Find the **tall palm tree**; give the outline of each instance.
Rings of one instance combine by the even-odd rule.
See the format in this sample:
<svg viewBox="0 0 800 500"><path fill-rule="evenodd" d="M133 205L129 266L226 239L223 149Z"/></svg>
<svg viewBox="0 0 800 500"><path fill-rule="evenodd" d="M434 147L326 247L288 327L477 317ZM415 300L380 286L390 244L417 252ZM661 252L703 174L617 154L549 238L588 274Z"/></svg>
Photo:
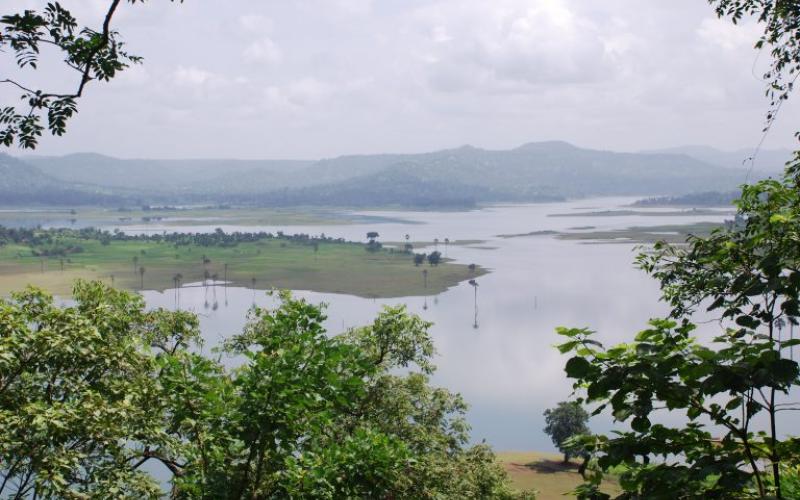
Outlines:
<svg viewBox="0 0 800 500"><path fill-rule="evenodd" d="M224 283L224 293L225 305L227 308L228 304L228 298L227 294L228 282L227 271L228 273L228 263L224 263L224 279L223 277Z"/></svg>
<svg viewBox="0 0 800 500"><path fill-rule="evenodd" d="M445 257L447 256L447 252L449 243L450 242L449 238L444 238L445 250Z"/></svg>
<svg viewBox="0 0 800 500"><path fill-rule="evenodd" d="M133 256L132 261L133 261L133 265L134 273L138 272L137 271L138 264L139 260L139 257L137 256Z"/></svg>
<svg viewBox="0 0 800 500"><path fill-rule="evenodd" d="M145 267L141 266L140 268L139 266L140 284L140 289L143 290L143 284L144 276L146 271Z"/></svg>
<svg viewBox="0 0 800 500"><path fill-rule="evenodd" d="M473 287L474 291L474 322L473 326L476 330L478 327L478 315L477 296L478 284L476 280L472 279L467 283Z"/></svg>
<svg viewBox="0 0 800 500"><path fill-rule="evenodd" d="M427 286L428 270L423 268L422 273L424 281L424 288L428 289L427 288Z"/></svg>
<svg viewBox="0 0 800 500"><path fill-rule="evenodd" d="M218 308L218 304L216 292L216 284L218 280L218 273L217 275L216 273L212 275L212 283L213 301L212 310L217 310Z"/></svg>

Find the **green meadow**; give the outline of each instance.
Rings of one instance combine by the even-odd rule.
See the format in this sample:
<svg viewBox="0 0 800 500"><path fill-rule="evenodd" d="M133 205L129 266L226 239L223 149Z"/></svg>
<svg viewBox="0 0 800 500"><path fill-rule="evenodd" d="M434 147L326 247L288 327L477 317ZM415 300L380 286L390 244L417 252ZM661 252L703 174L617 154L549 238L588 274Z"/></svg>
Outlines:
<svg viewBox="0 0 800 500"><path fill-rule="evenodd" d="M409 254L384 250L371 252L361 243L325 242L311 245L280 238L238 243L234 246L175 245L164 241L142 240L113 240L105 245L94 239L62 238L60 244L80 246L81 251L60 256L39 257L35 255L29 245L10 243L0 247L0 294L4 295L31 284L60 295L69 294L75 278L100 279L127 289L147 289L162 290L174 287L178 276L181 284L197 283L206 279L227 280L230 285L265 289L276 288L350 294L363 297L378 298L438 294L462 281L484 274L485 270L477 266L472 272L467 265L445 261L434 267L427 265L416 267Z"/></svg>

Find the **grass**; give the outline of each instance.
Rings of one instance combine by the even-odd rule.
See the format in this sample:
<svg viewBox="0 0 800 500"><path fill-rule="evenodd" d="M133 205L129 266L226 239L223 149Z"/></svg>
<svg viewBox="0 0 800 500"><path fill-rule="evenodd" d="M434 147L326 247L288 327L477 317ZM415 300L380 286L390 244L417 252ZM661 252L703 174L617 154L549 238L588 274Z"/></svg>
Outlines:
<svg viewBox="0 0 800 500"><path fill-rule="evenodd" d="M57 295L69 295L75 278L102 279L122 288L160 290L174 287L173 277L178 273L182 274L182 284L202 282L207 275L221 281L226 278L231 285L262 289L279 288L349 294L371 298L380 298L438 294L462 281L484 274L485 270L479 267L473 272L465 265L445 261L437 267L414 267L411 256L398 252L367 252L363 244L323 242L319 244L317 253L312 246L285 240L274 239L244 243L231 247L174 246L168 243L152 241L114 241L105 246L95 240L74 240L84 251L63 257L42 258L34 256L28 246L10 245L0 247L0 296L30 284L42 287ZM422 269L428 269L427 288L424 284ZM140 266L146 268L143 278L139 273ZM210 262L203 263L204 255Z"/></svg>
<svg viewBox="0 0 800 500"><path fill-rule="evenodd" d="M699 222L694 224L678 225L668 225L641 227L632 227L624 229L587 231L578 233L558 233L557 238L568 240L580 240L598 243L631 243L650 244L659 241L665 241L672 244L681 244L685 243L689 235L706 236L714 229L721 227L724 224L711 222Z"/></svg>
<svg viewBox="0 0 800 500"><path fill-rule="evenodd" d="M115 209L92 207L80 207L73 210L69 208L56 208L0 209L0 225L14 226L19 224L66 225L71 222L83 225L123 227L131 225L192 226L222 224L247 226L294 225L335 225L365 223L408 222L400 218L354 214L344 209L316 207L268 208L210 208L206 207L154 209L150 210L134 209L122 211Z"/></svg>
<svg viewBox="0 0 800 500"><path fill-rule="evenodd" d="M564 495L583 482L578 470L578 462L563 464L561 455L553 453L507 451L497 453L498 459L508 473L514 487L519 490L533 489L537 491L537 500L546 500L563 499ZM606 479L601 490L611 495L622 492L615 482Z"/></svg>
<svg viewBox="0 0 800 500"><path fill-rule="evenodd" d="M714 215L727 214L731 215L736 212L728 206L729 210L725 211L702 208L695 208L680 210L661 211L649 210L633 210L627 209L578 212L560 213L549 214L548 217L614 217L637 216L651 216L655 217L674 216L685 216Z"/></svg>

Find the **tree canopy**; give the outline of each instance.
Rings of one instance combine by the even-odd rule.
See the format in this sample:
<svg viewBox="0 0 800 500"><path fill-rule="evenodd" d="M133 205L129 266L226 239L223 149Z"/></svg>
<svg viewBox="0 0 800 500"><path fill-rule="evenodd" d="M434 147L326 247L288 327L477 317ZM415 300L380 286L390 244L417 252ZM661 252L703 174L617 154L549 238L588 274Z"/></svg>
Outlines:
<svg viewBox="0 0 800 500"><path fill-rule="evenodd" d="M564 462L568 462L570 457L581 453L582 450L576 448L568 441L571 438L590 433L587 424L589 416L585 409L578 402L559 402L555 408L545 410L544 414L546 425L544 432L550 436L554 444L564 455Z"/></svg>
<svg viewBox="0 0 800 500"><path fill-rule="evenodd" d="M0 302L0 496L86 498L125 497L160 498L164 493L148 462L168 472L169 494L180 498L513 498L504 474L487 445L467 446L468 427L463 418L466 406L460 396L429 384L434 350L426 322L398 307L385 309L371 325L332 336L325 331L323 309L282 293L280 306L273 310L254 309L243 332L229 339L219 355L232 356L234 368L226 368L217 355L204 355L196 315L183 311L146 310L142 298L95 283L77 283L74 306L59 306L46 293L31 289Z"/></svg>

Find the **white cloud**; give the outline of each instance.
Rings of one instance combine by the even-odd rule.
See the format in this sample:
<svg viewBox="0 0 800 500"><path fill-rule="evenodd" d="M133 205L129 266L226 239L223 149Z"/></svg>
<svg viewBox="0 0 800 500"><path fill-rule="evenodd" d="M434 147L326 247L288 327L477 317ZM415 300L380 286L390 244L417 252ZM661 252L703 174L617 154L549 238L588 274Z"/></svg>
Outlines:
<svg viewBox="0 0 800 500"><path fill-rule="evenodd" d="M247 14L239 17L238 20L238 24L241 29L249 33L268 33L272 31L273 27L273 21L269 17L258 14Z"/></svg>
<svg viewBox="0 0 800 500"><path fill-rule="evenodd" d="M190 67L178 66L174 72L173 75L174 82L178 85L185 86L198 87L212 82L213 81L219 81L219 77L208 71L195 67Z"/></svg>
<svg viewBox="0 0 800 500"><path fill-rule="evenodd" d="M279 46L269 38L265 37L252 42L243 50L243 57L246 62L253 63L262 63L273 64L280 63L283 59L283 54Z"/></svg>
<svg viewBox="0 0 800 500"><path fill-rule="evenodd" d="M201 142L203 151L216 156L328 157L349 152L419 151L468 143L498 149L537 139L562 139L593 147L636 150L684 143L705 143L730 149L751 145L759 139L766 104L758 67L752 68L758 56L752 47L759 36L758 27L749 21L739 27L718 19L705 1L642 2L641 0L310 0L301 2L231 0L127 5L115 23L131 52L145 57L144 65L125 72L109 86L94 81L81 103L80 117L67 137L43 143L42 154L93 149L105 130L142 138L133 150L121 150L117 154L147 156L194 156ZM789 146L798 114L790 99L769 139ZM165 123L181 122L183 139L174 138L174 126L154 135L147 125L160 118ZM78 2L82 21L92 23L101 0ZM23 76L41 78L42 85L61 80L44 68ZM237 135L219 142L219 129L238 127ZM113 117L129 116L121 126ZM276 139L265 145L264 133ZM756 63L768 63L767 52Z"/></svg>
<svg viewBox="0 0 800 500"><path fill-rule="evenodd" d="M713 18L708 18L703 20L697 31L697 33L701 41L718 46L728 51L739 50L743 48L749 49L754 45L760 34L758 25L752 22L739 24L735 25L726 20Z"/></svg>

